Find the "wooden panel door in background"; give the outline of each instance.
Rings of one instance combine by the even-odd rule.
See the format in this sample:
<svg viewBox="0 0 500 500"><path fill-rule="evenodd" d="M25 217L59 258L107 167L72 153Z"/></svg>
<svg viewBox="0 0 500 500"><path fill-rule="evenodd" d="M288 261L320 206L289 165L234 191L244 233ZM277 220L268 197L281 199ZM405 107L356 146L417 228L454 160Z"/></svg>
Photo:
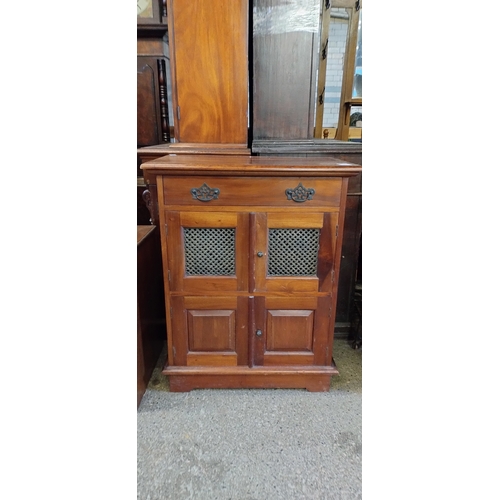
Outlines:
<svg viewBox="0 0 500 500"><path fill-rule="evenodd" d="M229 1L211 0L168 0L168 15L172 76L175 133L177 142L202 143L231 143L247 145L248 135L248 0L233 0Z"/></svg>

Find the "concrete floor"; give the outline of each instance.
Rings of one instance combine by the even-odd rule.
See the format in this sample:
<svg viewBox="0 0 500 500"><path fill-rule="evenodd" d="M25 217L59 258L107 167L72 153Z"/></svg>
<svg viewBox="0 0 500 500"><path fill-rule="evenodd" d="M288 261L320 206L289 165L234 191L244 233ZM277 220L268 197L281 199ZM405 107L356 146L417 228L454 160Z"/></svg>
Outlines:
<svg viewBox="0 0 500 500"><path fill-rule="evenodd" d="M159 372L164 360L161 356L137 413L138 447L137 451L138 467L137 472L138 500L181 500L196 499L239 500L322 499L342 500L361 499L362 462L361 457L361 379L362 351L352 349L346 339L335 339L334 358L341 375L332 379L330 393L311 393L305 390L283 389L194 390L189 393L169 393L167 378Z"/></svg>

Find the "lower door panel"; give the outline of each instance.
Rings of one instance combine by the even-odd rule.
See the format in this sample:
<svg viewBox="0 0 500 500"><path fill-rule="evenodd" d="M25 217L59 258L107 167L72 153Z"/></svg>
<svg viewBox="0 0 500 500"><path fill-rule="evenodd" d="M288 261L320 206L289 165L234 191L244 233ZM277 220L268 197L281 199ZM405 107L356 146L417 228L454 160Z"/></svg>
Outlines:
<svg viewBox="0 0 500 500"><path fill-rule="evenodd" d="M217 297L177 296L172 298L172 348L175 366L227 366L248 365L248 336L247 332L248 310L248 299L244 297Z"/></svg>
<svg viewBox="0 0 500 500"><path fill-rule="evenodd" d="M256 319L255 328L262 333L255 335L254 360L256 365L271 366L294 365L329 365L328 357L329 329L331 313L330 305L331 301L329 297L305 297L301 298L281 297L256 297L255 314Z"/></svg>

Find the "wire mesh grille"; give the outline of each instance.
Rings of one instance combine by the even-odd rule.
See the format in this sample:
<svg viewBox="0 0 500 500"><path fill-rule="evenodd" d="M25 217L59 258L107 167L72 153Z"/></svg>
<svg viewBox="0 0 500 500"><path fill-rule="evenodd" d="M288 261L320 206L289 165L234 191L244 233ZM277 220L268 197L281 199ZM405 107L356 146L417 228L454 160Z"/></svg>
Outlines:
<svg viewBox="0 0 500 500"><path fill-rule="evenodd" d="M235 275L235 228L184 228L184 243L185 249L186 275L228 276Z"/></svg>
<svg viewBox="0 0 500 500"><path fill-rule="evenodd" d="M269 236L268 259L268 276L316 276L319 246L320 229L269 229Z"/></svg>

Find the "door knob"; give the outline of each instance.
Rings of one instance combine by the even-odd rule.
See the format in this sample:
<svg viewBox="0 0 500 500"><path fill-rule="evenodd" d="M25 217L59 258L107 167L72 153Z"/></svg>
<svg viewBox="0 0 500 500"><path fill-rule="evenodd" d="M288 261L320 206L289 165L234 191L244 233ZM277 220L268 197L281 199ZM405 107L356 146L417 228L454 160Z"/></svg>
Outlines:
<svg viewBox="0 0 500 500"><path fill-rule="evenodd" d="M262 251L258 251L260 252L257 252L257 256L259 257L263 257L264 253Z"/></svg>
<svg viewBox="0 0 500 500"><path fill-rule="evenodd" d="M262 331L260 329L256 331L256 335L260 337L262 335Z"/></svg>

